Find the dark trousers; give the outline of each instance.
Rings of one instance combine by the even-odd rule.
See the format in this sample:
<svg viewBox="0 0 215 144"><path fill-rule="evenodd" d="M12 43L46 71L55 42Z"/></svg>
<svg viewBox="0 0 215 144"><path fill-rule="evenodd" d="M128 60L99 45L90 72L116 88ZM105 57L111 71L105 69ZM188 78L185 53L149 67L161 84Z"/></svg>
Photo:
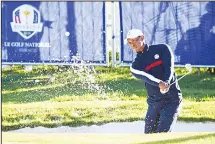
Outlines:
<svg viewBox="0 0 215 144"><path fill-rule="evenodd" d="M182 100L174 100L176 101L170 100L162 100L158 102L150 103L148 106L148 110L145 119L145 133L154 133L167 132L171 132L172 129L177 120L178 115L181 108L181 104Z"/></svg>

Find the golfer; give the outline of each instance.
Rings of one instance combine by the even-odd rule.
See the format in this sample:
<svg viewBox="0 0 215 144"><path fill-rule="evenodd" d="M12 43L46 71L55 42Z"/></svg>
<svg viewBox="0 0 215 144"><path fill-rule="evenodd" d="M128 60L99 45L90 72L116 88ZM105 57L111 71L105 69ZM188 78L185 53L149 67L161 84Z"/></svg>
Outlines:
<svg viewBox="0 0 215 144"><path fill-rule="evenodd" d="M127 34L125 41L130 47L133 50L137 53L136 57L132 64L130 68L131 73L138 79L144 80L146 89L148 94L147 102L148 104L148 108L145 119L145 133L152 133L171 132L172 129L177 119L179 112L182 100L182 94L180 88L178 84L176 75L174 71L174 57L171 48L166 44L148 45L145 43L145 39L143 34L141 30L137 29L131 29ZM174 82L176 83L169 87L169 85Z"/></svg>

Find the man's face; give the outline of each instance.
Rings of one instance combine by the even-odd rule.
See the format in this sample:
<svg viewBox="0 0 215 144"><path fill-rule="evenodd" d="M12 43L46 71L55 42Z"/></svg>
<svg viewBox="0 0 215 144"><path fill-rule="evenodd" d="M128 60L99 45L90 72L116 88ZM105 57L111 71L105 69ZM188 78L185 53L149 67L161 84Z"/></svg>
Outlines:
<svg viewBox="0 0 215 144"><path fill-rule="evenodd" d="M143 51L143 47L141 43L142 40L143 42L143 40L142 36L138 36L137 38L128 38L127 40L130 47L130 48L136 52L142 52Z"/></svg>

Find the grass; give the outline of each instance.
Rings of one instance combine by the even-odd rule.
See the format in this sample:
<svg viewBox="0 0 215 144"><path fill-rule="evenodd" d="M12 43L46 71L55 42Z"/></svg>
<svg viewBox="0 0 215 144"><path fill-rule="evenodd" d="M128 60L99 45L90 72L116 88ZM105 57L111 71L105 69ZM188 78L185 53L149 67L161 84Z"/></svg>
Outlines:
<svg viewBox="0 0 215 144"><path fill-rule="evenodd" d="M39 134L11 133L7 133L3 132L2 136L3 136L2 143L4 144L55 144L63 143L64 144L102 144L112 144L110 143L119 144L214 144L215 140L215 133L171 133L151 134L147 135L141 134L66 134L63 133L59 134L49 134L47 133L43 134Z"/></svg>
<svg viewBox="0 0 215 144"><path fill-rule="evenodd" d="M16 129L28 126L31 127L41 126L50 127L55 127L63 125L76 126L85 125L100 124L109 122L143 120L147 107L146 100L147 96L143 81L133 78L130 73L129 68L125 67L116 68L98 67L95 68L97 74L94 73L92 68L76 67L71 68L67 66L62 67L50 66L40 66L34 67L33 71L29 72L24 72L22 66L16 66L12 69L4 69L2 73L2 130L5 131ZM184 99L183 108L180 115L179 120L192 122L203 122L210 121L215 122L215 89L215 76L207 73L205 69L201 69L201 75L197 76L197 69L194 69L192 73L182 80L179 83L182 90ZM176 68L176 72L179 76L185 73L187 71L182 68ZM55 81L50 83L49 79L50 75L55 77ZM91 75L87 75L87 73L91 73Z"/></svg>

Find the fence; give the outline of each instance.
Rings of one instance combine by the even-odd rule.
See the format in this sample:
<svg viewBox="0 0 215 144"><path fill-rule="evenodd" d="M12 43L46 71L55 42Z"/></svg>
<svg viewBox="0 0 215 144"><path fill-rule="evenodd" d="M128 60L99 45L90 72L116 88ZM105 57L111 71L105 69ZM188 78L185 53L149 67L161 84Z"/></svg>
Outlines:
<svg viewBox="0 0 215 144"><path fill-rule="evenodd" d="M186 63L190 63L195 67L215 67L215 2L2 2L2 60L3 64L53 64L69 65L73 64L76 58L86 61L89 65L109 65L108 51L112 51L112 66L118 65L123 66L130 65L136 55L128 46L123 44L125 36L129 29L134 28L138 28L142 30L148 44L165 43L169 44L173 51L175 56L175 66L182 66ZM116 60L116 53L119 53L119 61Z"/></svg>

